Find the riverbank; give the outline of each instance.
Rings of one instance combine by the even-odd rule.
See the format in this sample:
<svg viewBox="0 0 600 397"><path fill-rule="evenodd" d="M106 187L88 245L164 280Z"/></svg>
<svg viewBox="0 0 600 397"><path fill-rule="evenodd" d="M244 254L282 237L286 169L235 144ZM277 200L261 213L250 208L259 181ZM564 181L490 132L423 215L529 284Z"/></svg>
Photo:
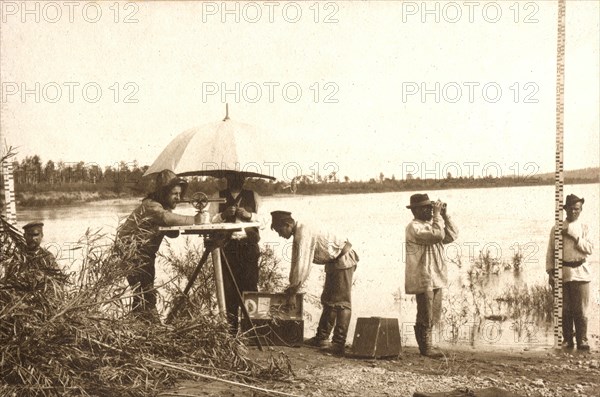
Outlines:
<svg viewBox="0 0 600 397"><path fill-rule="evenodd" d="M408 191L434 191L456 189L496 188L505 187L544 186L553 185L554 181L549 179L513 180L508 178L490 179L470 181L457 179L447 180L384 181L380 183L374 182L344 182L313 184L299 184L296 194L280 190L263 181L249 183L249 187L258 192L261 196L270 197L319 196L330 195L384 193ZM111 190L58 190L40 191L30 190L20 191L17 186L16 201L17 208L28 208L52 206L63 206L98 201L121 199L139 199L144 194L128 190L117 193ZM207 190L192 183L187 196L196 191L202 191L208 194L214 193L215 187L211 185ZM587 184L598 183L599 179L586 179L582 180L566 180L566 184ZM4 194L0 194L0 205L3 205Z"/></svg>
<svg viewBox="0 0 600 397"><path fill-rule="evenodd" d="M51 206L61 206L85 203L89 202L104 201L120 199L135 199L134 195L127 193L118 193L110 191L98 191L94 192L88 191L72 191L68 192L60 191L49 191L45 192L27 192L17 193L16 198L17 209L22 208L42 207Z"/></svg>
<svg viewBox="0 0 600 397"><path fill-rule="evenodd" d="M270 347L261 352L254 348L250 352L252 356L259 358L273 352L283 352L289 357L295 375L285 382L269 382L251 385L295 396L316 397L339 397L343 396L370 397L388 396L401 397L413 396L415 392L426 393L450 392L457 390L480 390L495 387L523 397L600 396L600 352L585 353L547 349L531 351L495 351L445 350L446 358L437 360L421 357L415 347L404 348L398 358L388 359L338 358L309 347L292 348L284 347ZM247 397L277 395L214 381L185 381L168 391L161 392L159 396L224 396ZM478 395L464 393L456 396Z"/></svg>

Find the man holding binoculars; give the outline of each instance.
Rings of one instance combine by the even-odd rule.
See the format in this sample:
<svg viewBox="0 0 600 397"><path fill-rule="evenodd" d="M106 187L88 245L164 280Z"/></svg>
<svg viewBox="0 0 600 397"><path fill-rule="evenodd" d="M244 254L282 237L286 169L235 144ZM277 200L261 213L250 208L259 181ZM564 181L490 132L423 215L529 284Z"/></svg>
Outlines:
<svg viewBox="0 0 600 397"><path fill-rule="evenodd" d="M413 194L410 198L410 205L406 206L412 211L414 218L406 228L406 250L405 289L407 294L416 294L417 312L415 330L415 334L421 355L437 359L443 355L433 348L432 337L432 327L440 321L442 304L442 288L447 287L447 267L445 262L444 249L443 245L454 241L458 235L458 229L447 213L447 206L439 200L435 202L430 201L427 194Z"/></svg>

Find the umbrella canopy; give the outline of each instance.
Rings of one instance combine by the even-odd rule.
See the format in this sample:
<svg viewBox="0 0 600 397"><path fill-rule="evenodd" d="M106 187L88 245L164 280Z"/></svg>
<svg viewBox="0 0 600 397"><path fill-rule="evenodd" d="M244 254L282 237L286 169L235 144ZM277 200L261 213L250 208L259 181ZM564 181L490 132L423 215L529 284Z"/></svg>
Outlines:
<svg viewBox="0 0 600 397"><path fill-rule="evenodd" d="M206 176L223 177L228 173L237 173L249 177L277 179L273 176L267 174L269 170L266 166L269 162L265 155L267 144L264 134L255 127L251 125L233 121L226 116L223 121L204 125L182 132L171 141L145 173L144 176L168 169L181 176L202 175Z"/></svg>

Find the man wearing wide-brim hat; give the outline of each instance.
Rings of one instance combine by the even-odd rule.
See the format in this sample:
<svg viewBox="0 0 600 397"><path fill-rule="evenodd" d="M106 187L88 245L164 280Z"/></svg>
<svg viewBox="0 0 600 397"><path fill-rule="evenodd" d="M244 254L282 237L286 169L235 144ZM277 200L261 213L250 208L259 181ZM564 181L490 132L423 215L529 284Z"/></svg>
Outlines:
<svg viewBox="0 0 600 397"><path fill-rule="evenodd" d="M591 279L591 272L586 257L592 254L593 246L593 240L589 235L589 227L579 220L585 200L573 194L569 194L563 207L567 215L566 220L563 224L563 255L562 259L563 295L562 320L563 348L574 348L573 335L573 325L575 329L575 336L578 350L589 350L590 348L587 337L587 311L589 303L589 287ZM550 284L554 287L554 261L555 241L554 232L556 227L552 227L547 251L546 266Z"/></svg>
<svg viewBox="0 0 600 397"><path fill-rule="evenodd" d="M127 279L135 294L132 301L132 311L138 318L153 322L160 322L156 306L156 293L154 289L155 267L155 258L165 234L157 229L162 226L174 226L200 224L201 212L194 216L185 216L171 212L181 200L187 188L187 182L169 170L163 170L155 176L152 186L153 190L131 214L119 228L117 234L116 247L129 271Z"/></svg>
<svg viewBox="0 0 600 397"><path fill-rule="evenodd" d="M448 214L446 205L440 201L432 202L426 194L413 194L410 198L410 203L407 207L412 211L414 218L406 228L405 290L407 294L416 294L417 312L415 328L415 334L421 355L434 358L442 357L441 353L433 348L432 329L441 319L442 301L442 291L447 285L447 270L443 245L454 241L458 235L458 230Z"/></svg>

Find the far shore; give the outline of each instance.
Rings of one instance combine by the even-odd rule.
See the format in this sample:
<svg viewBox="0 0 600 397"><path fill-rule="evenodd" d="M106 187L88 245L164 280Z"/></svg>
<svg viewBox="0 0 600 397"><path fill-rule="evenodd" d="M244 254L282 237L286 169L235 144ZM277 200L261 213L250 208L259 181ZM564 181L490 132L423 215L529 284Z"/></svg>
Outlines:
<svg viewBox="0 0 600 397"><path fill-rule="evenodd" d="M496 183L492 181L484 184L478 183L471 185L442 185L431 183L431 186L421 186L428 185L427 180L417 186L406 186L400 189L396 186L387 184L386 182L373 184L361 183L359 187L357 183L334 183L299 186L297 194L287 193L277 193L265 194L256 189L264 197L277 197L318 196L352 194L364 194L421 191L431 191L457 189L495 188L514 187L541 186L553 185L553 180L539 180L535 183L526 184L520 183L516 184ZM87 203L98 205L115 204L131 201L141 200L143 195L130 192L117 193L109 190L95 191L80 190L82 191L69 191L17 192L16 203L18 209L66 206ZM567 181L569 185L580 184L599 183L598 179L588 179L584 180ZM4 206L2 193L0 203Z"/></svg>
<svg viewBox="0 0 600 397"><path fill-rule="evenodd" d="M125 200L135 200L136 196L126 193L117 193L109 191L92 192L86 191L71 191L67 192L57 191L48 191L35 193L29 192L25 192L17 195L16 202L17 209L64 206L77 205L84 203L103 203L112 202L119 203Z"/></svg>

